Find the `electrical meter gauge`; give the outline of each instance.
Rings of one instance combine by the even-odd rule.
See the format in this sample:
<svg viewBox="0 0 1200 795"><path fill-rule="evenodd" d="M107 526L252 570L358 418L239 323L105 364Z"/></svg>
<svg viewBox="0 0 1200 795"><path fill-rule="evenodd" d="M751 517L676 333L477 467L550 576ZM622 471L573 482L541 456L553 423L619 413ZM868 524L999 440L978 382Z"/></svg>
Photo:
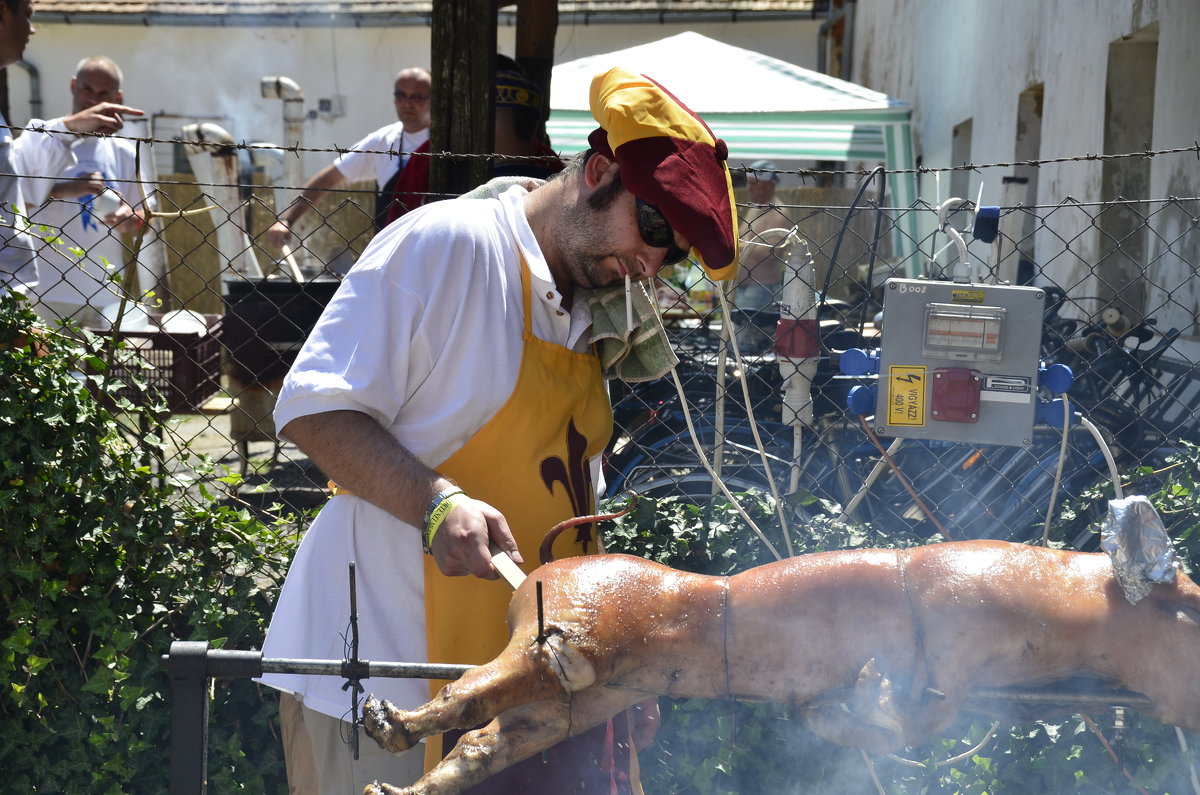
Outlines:
<svg viewBox="0 0 1200 795"><path fill-rule="evenodd" d="M967 306L939 303L931 303L926 305L925 331L922 349L923 357L961 361L1001 361L1004 323L1006 311L1003 307L987 306Z"/></svg>

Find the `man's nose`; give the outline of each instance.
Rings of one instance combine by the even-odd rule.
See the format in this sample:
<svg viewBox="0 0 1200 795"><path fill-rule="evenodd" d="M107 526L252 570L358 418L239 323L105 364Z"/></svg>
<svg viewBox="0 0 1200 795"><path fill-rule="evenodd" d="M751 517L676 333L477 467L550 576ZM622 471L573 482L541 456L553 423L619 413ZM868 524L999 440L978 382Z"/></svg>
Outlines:
<svg viewBox="0 0 1200 795"><path fill-rule="evenodd" d="M652 247L647 247L643 255L637 258L643 277L647 279L654 278L662 268L667 254L667 250L662 248Z"/></svg>

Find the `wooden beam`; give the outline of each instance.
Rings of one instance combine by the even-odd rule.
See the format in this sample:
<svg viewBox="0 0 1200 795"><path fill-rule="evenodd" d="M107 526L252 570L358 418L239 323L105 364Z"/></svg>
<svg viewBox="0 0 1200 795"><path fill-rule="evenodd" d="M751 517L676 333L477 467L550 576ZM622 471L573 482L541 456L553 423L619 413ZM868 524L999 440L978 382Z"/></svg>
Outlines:
<svg viewBox="0 0 1200 795"><path fill-rule="evenodd" d="M454 0L434 0L431 18L432 99L431 112L431 152L483 155L494 149L494 111L495 59L497 44L497 23L496 6L491 3ZM459 195L488 180L491 172L490 160L479 157L460 158L435 156L431 164L430 191L446 197Z"/></svg>
<svg viewBox="0 0 1200 795"><path fill-rule="evenodd" d="M547 118L550 106L550 92L552 69L554 65L555 39L558 23L557 0L517 0L516 48L515 59L531 80L541 87L545 99L543 107L543 121Z"/></svg>

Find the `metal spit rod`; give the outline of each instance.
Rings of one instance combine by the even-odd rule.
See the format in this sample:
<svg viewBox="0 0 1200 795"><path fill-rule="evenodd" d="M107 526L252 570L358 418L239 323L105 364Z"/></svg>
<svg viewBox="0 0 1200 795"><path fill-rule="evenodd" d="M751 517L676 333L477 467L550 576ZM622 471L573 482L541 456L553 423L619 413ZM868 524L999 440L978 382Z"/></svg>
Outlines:
<svg viewBox="0 0 1200 795"><path fill-rule="evenodd" d="M473 666L462 664L418 663L292 658L264 658L261 651L249 650L223 650L210 648L207 641L177 641L172 643L170 652L160 658L174 680L179 673L188 676L195 670L207 678L223 678L258 677L267 673L299 674L367 678L414 678L454 680L460 677Z"/></svg>
<svg viewBox="0 0 1200 795"><path fill-rule="evenodd" d="M1048 704L1083 708L1090 707L1107 708L1115 706L1123 706L1143 711L1152 709L1154 705L1150 699L1139 693L1123 690L1116 690L1085 692L1057 692L1049 688L1036 690L1022 690L1014 688L977 688L969 692L968 700L973 702L982 701L1004 701L1039 704Z"/></svg>

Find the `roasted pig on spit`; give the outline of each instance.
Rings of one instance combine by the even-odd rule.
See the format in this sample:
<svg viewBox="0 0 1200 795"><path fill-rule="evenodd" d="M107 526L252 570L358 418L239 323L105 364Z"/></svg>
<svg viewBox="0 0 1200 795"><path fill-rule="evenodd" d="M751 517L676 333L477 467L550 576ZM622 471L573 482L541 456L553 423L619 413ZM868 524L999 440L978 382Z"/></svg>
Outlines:
<svg viewBox="0 0 1200 795"><path fill-rule="evenodd" d="M687 573L632 556L608 555L567 559L538 568L514 594L509 611L511 642L495 660L471 669L428 704L409 712L369 698L364 711L365 729L385 750L402 751L428 735L491 723L467 734L440 764L409 789L375 784L364 793L426 795L458 792L653 695L774 701L797 705L817 735L879 754L922 743L951 726L972 689L1042 685L1083 675L1148 697L1148 713L1164 722L1200 732L1200 588L1182 573L1172 583L1156 585L1136 606L1126 599L1107 556L992 541L967 541L896 550L874 549L810 553L723 578ZM540 629L537 584L542 583L542 619Z"/></svg>

